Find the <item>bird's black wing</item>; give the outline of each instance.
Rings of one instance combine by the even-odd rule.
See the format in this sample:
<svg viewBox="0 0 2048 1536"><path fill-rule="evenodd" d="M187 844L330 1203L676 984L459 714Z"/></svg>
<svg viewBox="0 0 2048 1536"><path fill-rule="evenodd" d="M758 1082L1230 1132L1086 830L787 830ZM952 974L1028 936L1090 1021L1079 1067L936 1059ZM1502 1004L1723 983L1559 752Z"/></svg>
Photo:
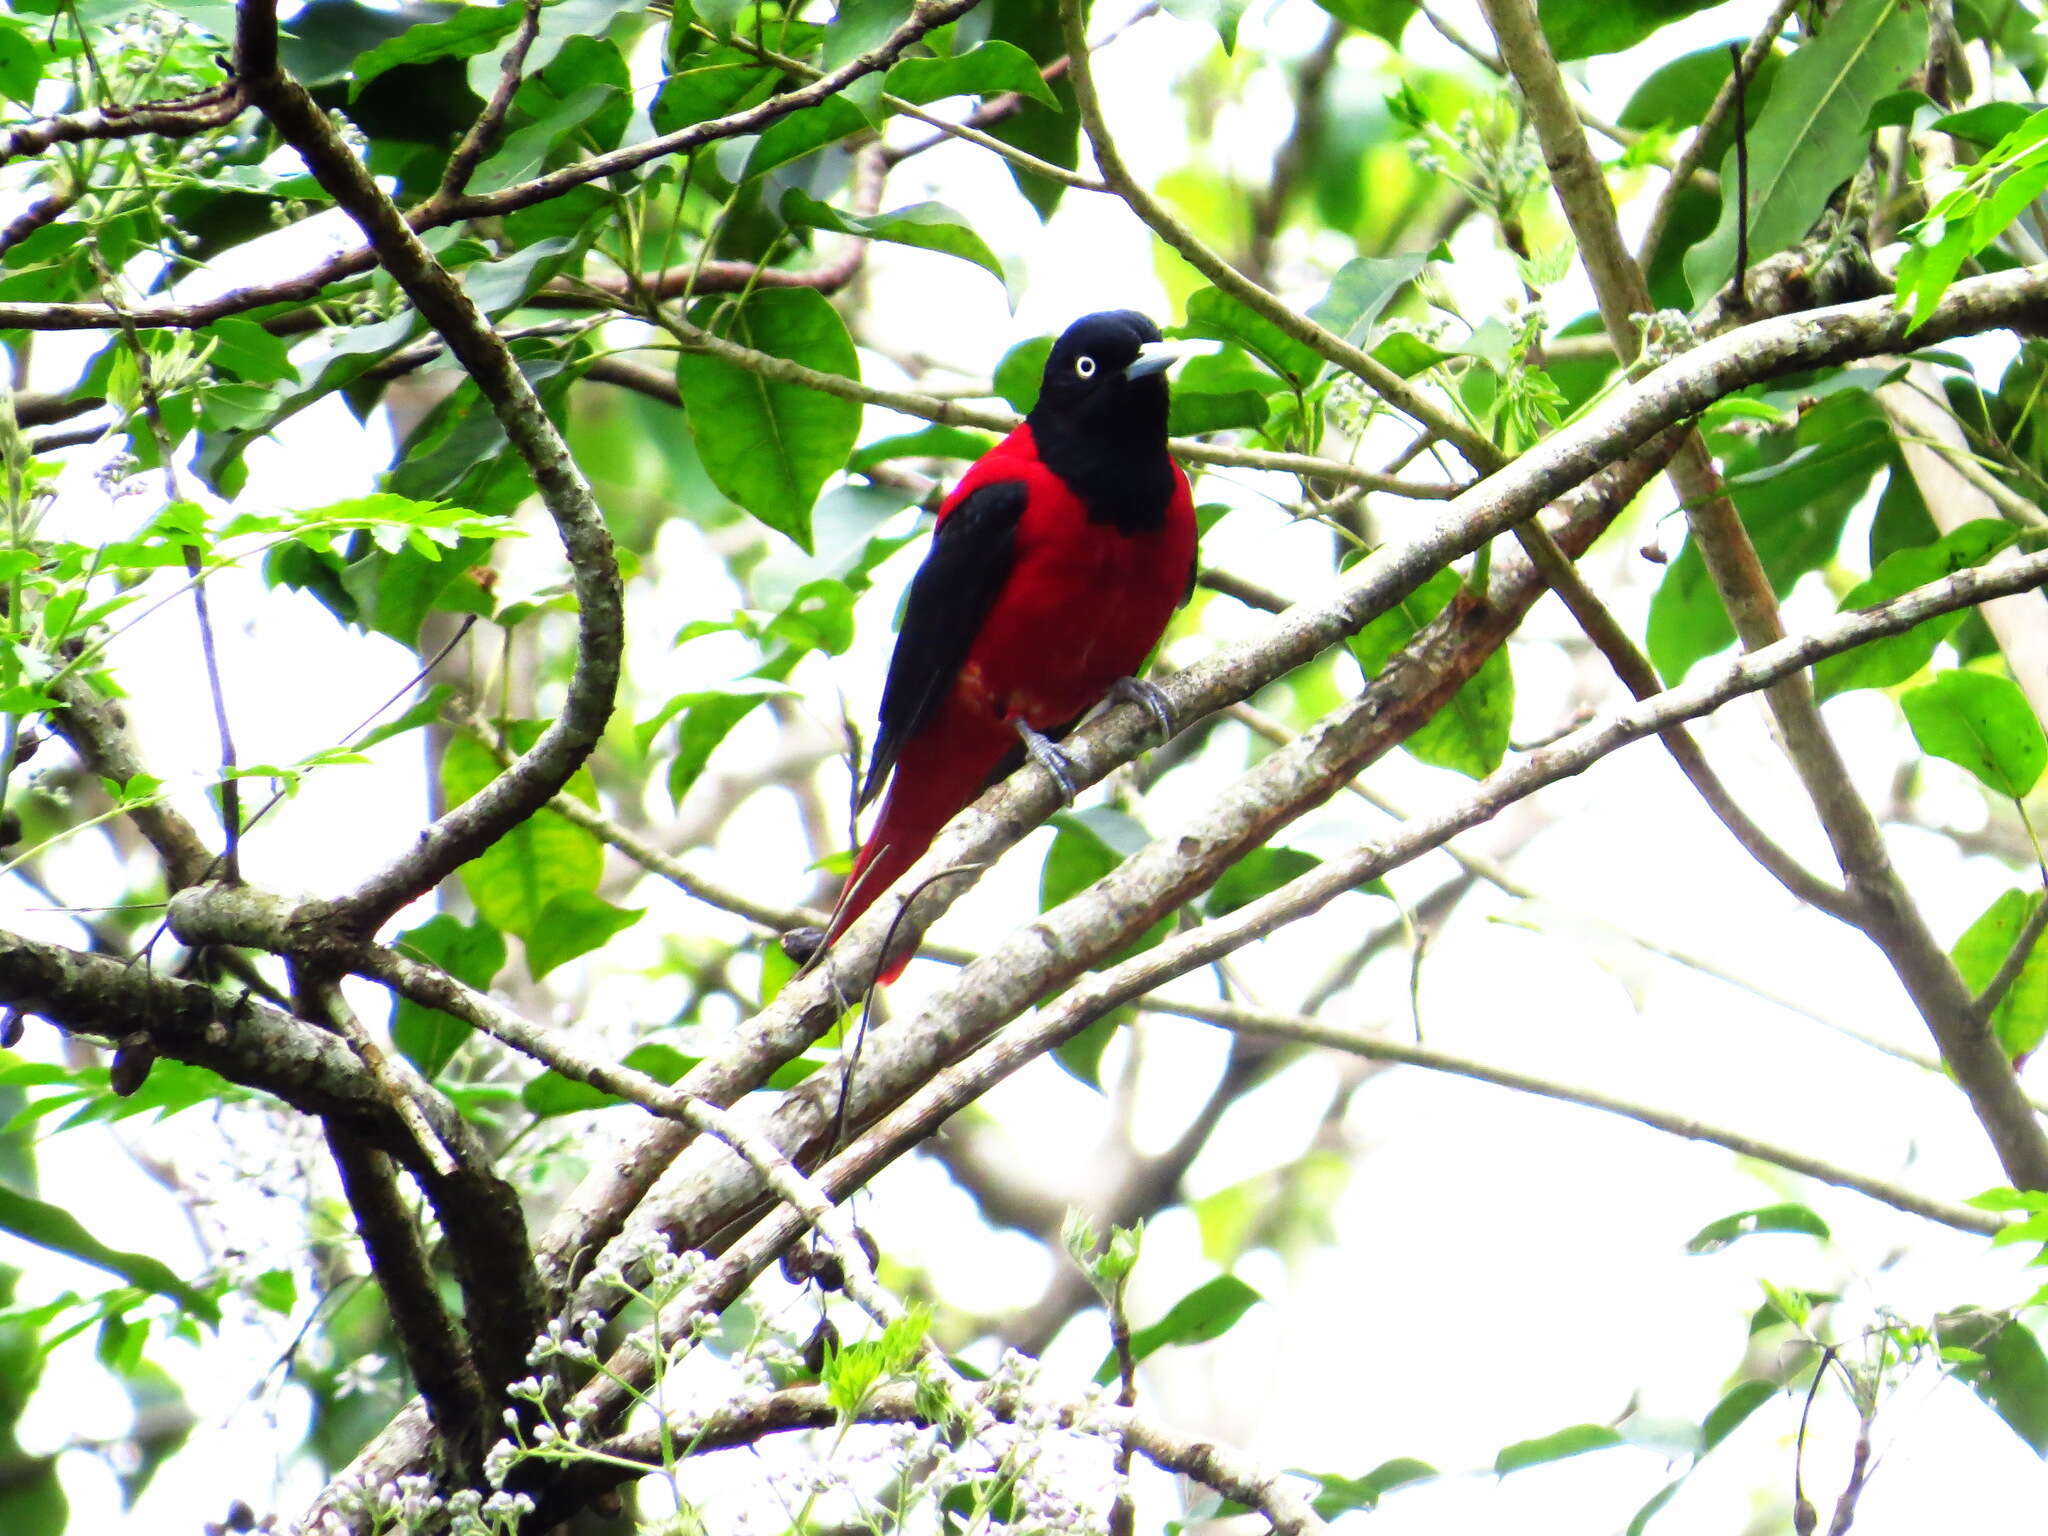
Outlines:
<svg viewBox="0 0 2048 1536"><path fill-rule="evenodd" d="M952 686L985 619L1009 577L1013 565L1015 530L1028 502L1028 487L1023 481L1003 481L976 488L947 515L909 589L902 626L888 672L880 710L880 725L860 800L862 809L874 800L908 741L933 718Z"/></svg>

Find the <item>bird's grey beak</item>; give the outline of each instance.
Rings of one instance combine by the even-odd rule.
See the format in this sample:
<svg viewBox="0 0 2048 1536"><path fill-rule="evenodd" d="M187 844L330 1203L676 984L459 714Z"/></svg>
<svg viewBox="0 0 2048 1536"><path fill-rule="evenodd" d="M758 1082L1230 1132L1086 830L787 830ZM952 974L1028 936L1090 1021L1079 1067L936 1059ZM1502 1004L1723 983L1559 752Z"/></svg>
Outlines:
<svg viewBox="0 0 2048 1536"><path fill-rule="evenodd" d="M1132 381L1160 373L1188 354L1188 349L1176 343L1162 341L1147 343L1141 346L1137 357L1124 371L1124 379Z"/></svg>

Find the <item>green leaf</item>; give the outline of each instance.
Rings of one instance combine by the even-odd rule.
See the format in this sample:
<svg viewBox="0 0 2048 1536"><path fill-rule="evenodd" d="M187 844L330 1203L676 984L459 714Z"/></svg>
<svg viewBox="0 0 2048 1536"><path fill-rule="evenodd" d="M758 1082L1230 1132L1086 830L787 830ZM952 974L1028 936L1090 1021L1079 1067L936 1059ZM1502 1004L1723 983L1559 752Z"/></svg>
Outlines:
<svg viewBox="0 0 2048 1536"><path fill-rule="evenodd" d="M1186 322L1169 333L1177 337L1221 340L1241 347L1299 389L1306 389L1322 370L1322 358L1310 348L1286 335L1279 327L1218 288L1198 289L1187 301Z"/></svg>
<svg viewBox="0 0 2048 1536"><path fill-rule="evenodd" d="M1868 578L1843 597L1839 610L1845 613L1878 605L1961 569L1981 564L2012 542L2017 530L1997 519L1983 519L1964 524L1932 544L1899 550L1886 557ZM1814 691L1820 700L1854 689L1892 686L1911 678L1929 663L1937 646L1966 616L1960 611L1928 620L1903 633L1876 640L1820 662L1814 670Z"/></svg>
<svg viewBox="0 0 2048 1536"><path fill-rule="evenodd" d="M1386 258L1355 257L1337 271L1324 295L1306 314L1328 331L1354 346L1362 346L1381 314L1402 289L1423 271L1430 259L1426 254L1417 253Z"/></svg>
<svg viewBox="0 0 2048 1536"><path fill-rule="evenodd" d="M1493 771L1504 756L1511 728L1514 695L1511 665L1504 650L1496 650L1446 704L1404 743L1406 750L1420 761L1480 778ZM1373 621L1350 640L1349 646L1368 678L1377 675L1395 654L1457 597L1464 580L1455 569L1441 571Z"/></svg>
<svg viewBox="0 0 2048 1536"><path fill-rule="evenodd" d="M1992 101L1942 116L1928 126L1932 129L1988 148L1996 145L2023 127L2034 114L2034 109L2018 102Z"/></svg>
<svg viewBox="0 0 2048 1536"><path fill-rule="evenodd" d="M1320 1491L1313 1500L1313 1509L1325 1520L1332 1520L1341 1514L1354 1509L1373 1510L1386 1492L1403 1485L1438 1475L1436 1467L1414 1458L1395 1458L1384 1462L1360 1479L1350 1479L1330 1474L1310 1474L1320 1485Z"/></svg>
<svg viewBox="0 0 2048 1536"><path fill-rule="evenodd" d="M1810 230L1839 186L1861 166L1868 143L1867 120L1876 101L1902 86L1924 60L1928 25L1926 8L1916 0L1846 0L1829 13L1825 28L1792 55L1748 134L1749 175L1748 254L1753 263L1795 244ZM1723 208L1712 235L1688 252L1683 270L1696 302L1703 302L1730 280L1735 256L1738 228L1738 182L1732 147L1722 164ZM1598 0L1598 9L1614 9L1613 0Z"/></svg>
<svg viewBox="0 0 2048 1536"><path fill-rule="evenodd" d="M947 58L912 58L899 60L887 73L884 88L889 93L919 106L949 97L967 95L986 96L1010 91L1037 101L1052 109L1058 105L1052 91L1046 84L1036 63L1021 49L1008 42L992 40Z"/></svg>
<svg viewBox="0 0 2048 1536"><path fill-rule="evenodd" d="M483 919L469 926L445 911L396 937L395 946L402 954L432 962L474 990L486 991L506 964L507 948L502 934ZM472 1025L406 999L396 999L390 1022L391 1037L399 1049L429 1080L439 1076L460 1045L474 1032Z"/></svg>
<svg viewBox="0 0 2048 1536"><path fill-rule="evenodd" d="M565 1076L551 1069L528 1082L521 1091L522 1104L538 1119L609 1107L626 1102L589 1084ZM663 1042L650 1041L637 1046L625 1056L622 1064L670 1086L701 1060Z"/></svg>
<svg viewBox="0 0 2048 1536"><path fill-rule="evenodd" d="M869 127L868 119L858 106L842 94L828 97L815 105L786 115L761 134L749 153L741 179L752 179Z"/></svg>
<svg viewBox="0 0 2048 1536"><path fill-rule="evenodd" d="M1622 127L1640 130L1663 128L1677 133L1700 123L1733 69L1727 46L1722 44L1689 52L1654 69L1633 92L1617 120ZM1744 85L1748 121L1753 124L1768 100L1784 56L1775 52L1766 53ZM1733 141L1733 111L1725 116L1703 148L1701 163L1717 164Z"/></svg>
<svg viewBox="0 0 2048 1536"><path fill-rule="evenodd" d="M1546 1436L1514 1443L1503 1448L1497 1455L1494 1468L1498 1476L1531 1466L1552 1462L1625 1443L1619 1432L1608 1426L1596 1424L1580 1424L1563 1429Z"/></svg>
<svg viewBox="0 0 2048 1536"><path fill-rule="evenodd" d="M239 317L219 319L194 335L203 344L211 343L209 360L217 367L246 382L263 383L281 379L297 381L297 373L289 360L288 347L283 339L272 335L259 324Z"/></svg>
<svg viewBox="0 0 2048 1536"><path fill-rule="evenodd" d="M1779 437L1735 463L1747 465L1725 482L1776 594L1785 596L1801 576L1824 565L1838 550L1844 525L1876 471L1896 458L1892 436L1863 391L1852 391L1830 398L1807 413L1790 443ZM1668 683L1679 682L1694 663L1734 643L1734 631L1696 545L1689 539L1652 598L1646 636L1650 658Z"/></svg>
<svg viewBox="0 0 2048 1536"><path fill-rule="evenodd" d="M599 948L642 917L645 909L621 909L586 891L565 891L548 900L534 931L525 939L528 970L536 982L561 964Z"/></svg>
<svg viewBox="0 0 2048 1536"><path fill-rule="evenodd" d="M1322 861L1310 853L1275 845L1266 845L1254 849L1228 868L1209 890L1204 902L1204 909L1209 918L1220 917L1267 894L1319 865Z"/></svg>
<svg viewBox="0 0 2048 1536"><path fill-rule="evenodd" d="M1960 976L1973 995L1983 992L2006 962L2043 897L2041 892L2010 889L1995 899L1958 940L1950 955ZM2010 1059L2023 1059L2037 1049L2048 1032L2048 940L2034 944L2012 985L1993 1012L1991 1022L1996 1037Z"/></svg>
<svg viewBox="0 0 2048 1536"><path fill-rule="evenodd" d="M673 73L663 82L650 114L655 131L664 135L756 105L774 93L778 72L757 62L751 55L735 47L717 47L688 59L688 67Z"/></svg>
<svg viewBox="0 0 2048 1536"><path fill-rule="evenodd" d="M1261 1294L1234 1276L1222 1274L1183 1296L1158 1323L1133 1331L1130 1344L1133 1361L1141 1361L1162 1348L1210 1341L1229 1331L1250 1307L1264 1299ZM1099 1385L1117 1380L1118 1365L1114 1351L1110 1352L1094 1377Z"/></svg>
<svg viewBox="0 0 2048 1536"><path fill-rule="evenodd" d="M357 100L372 81L390 69L446 58L467 58L493 48L518 26L524 8L513 4L495 5L463 5L443 20L413 26L355 58L350 71L350 100Z"/></svg>
<svg viewBox="0 0 2048 1536"><path fill-rule="evenodd" d="M994 447L996 439L988 433L937 424L932 424L915 431L888 436L862 446L849 461L847 468L850 474L861 474L884 462L907 458L944 458L970 462Z"/></svg>
<svg viewBox="0 0 2048 1536"><path fill-rule="evenodd" d="M260 1306L284 1316L290 1316L297 1303L297 1282L291 1271L284 1269L273 1269L256 1276L250 1283L250 1297Z"/></svg>
<svg viewBox="0 0 2048 1536"><path fill-rule="evenodd" d="M1030 339L1013 346L998 363L993 376L993 389L1014 410L1021 414L1028 414L1035 404L1042 383L1044 370L1054 342L1050 335Z"/></svg>
<svg viewBox="0 0 2048 1536"><path fill-rule="evenodd" d="M1710 1223L1693 1236L1687 1243L1687 1252L1696 1255L1717 1253L1744 1237L1766 1233L1799 1234L1825 1241L1832 1236L1826 1223L1808 1207L1794 1203L1785 1203L1732 1214Z"/></svg>
<svg viewBox="0 0 2048 1536"><path fill-rule="evenodd" d="M1056 834L1040 871L1040 911L1049 911L1102 878L1150 840L1144 828L1126 812L1106 805L1062 813L1052 819ZM1113 965L1158 944L1172 930L1174 918L1168 913L1131 944L1098 962L1098 967ZM1075 1072L1091 1086L1100 1087L1091 1070ZM1108 1037L1108 1032L1096 1036L1090 1063ZM1061 1060L1074 1070L1075 1059L1062 1055Z"/></svg>
<svg viewBox="0 0 2048 1536"><path fill-rule="evenodd" d="M1653 35L1659 29L1718 2L1714 0L1539 0L1538 11L1541 26L1558 60L1566 61L1625 50Z"/></svg>
<svg viewBox="0 0 2048 1536"><path fill-rule="evenodd" d="M1419 9L1418 0L1317 0L1318 4L1329 14L1346 23L1381 39L1391 47L1398 48L1407 25Z"/></svg>
<svg viewBox="0 0 2048 1536"><path fill-rule="evenodd" d="M566 892L594 892L603 874L603 848L594 835L552 811L544 808L515 827L458 872L481 918L502 930L530 940L551 900ZM499 775L498 762L483 745L467 735L451 738L441 764L443 797L450 808L465 802ZM587 769L580 769L570 782L568 792L594 804L596 791ZM537 726L529 721L521 735L538 735Z"/></svg>
<svg viewBox="0 0 2048 1536"><path fill-rule="evenodd" d="M41 77L41 64L35 46L26 35L12 27L0 27L0 95L28 109L33 109L35 93Z"/></svg>
<svg viewBox="0 0 2048 1536"><path fill-rule="evenodd" d="M1956 1366L1955 1371L2037 1455L2048 1457L2048 1360L2034 1334L2012 1316L1968 1309L1944 1315L1936 1324L1936 1336L1943 1348L1967 1350L1979 1357L1975 1362Z"/></svg>
<svg viewBox="0 0 2048 1536"><path fill-rule="evenodd" d="M61 1254L117 1276L132 1286L169 1298L211 1326L217 1326L221 1317L216 1302L184 1281L159 1260L149 1255L113 1249L95 1237L67 1210L0 1185L0 1229L34 1245Z"/></svg>
<svg viewBox="0 0 2048 1536"><path fill-rule="evenodd" d="M1939 674L1932 683L1907 691L1900 700L1916 740L1924 751L1963 766L1994 792L2017 800L2033 790L2048 759L2048 741L2022 690L2006 676L1958 668Z"/></svg>
<svg viewBox="0 0 2048 1536"><path fill-rule="evenodd" d="M1712 1450L1781 1388L1770 1380L1744 1380L1729 1390L1702 1421L1701 1430L1703 1452Z"/></svg>
<svg viewBox="0 0 2048 1536"><path fill-rule="evenodd" d="M842 234L884 241L954 256L984 268L1002 284L1007 281L1000 261L959 213L937 202L918 203L871 216L839 211L815 199L797 187L784 194L780 209L784 221L796 225L822 228Z"/></svg>
<svg viewBox="0 0 2048 1536"><path fill-rule="evenodd" d="M722 493L809 553L812 549L811 512L825 480L843 467L858 438L862 410L858 402L766 378L746 368L709 356L685 352L677 360L677 377L690 430L708 475ZM858 360L843 321L826 297L809 289L758 290L737 306L704 305L695 316L697 323L740 345L820 371L858 379Z"/></svg>

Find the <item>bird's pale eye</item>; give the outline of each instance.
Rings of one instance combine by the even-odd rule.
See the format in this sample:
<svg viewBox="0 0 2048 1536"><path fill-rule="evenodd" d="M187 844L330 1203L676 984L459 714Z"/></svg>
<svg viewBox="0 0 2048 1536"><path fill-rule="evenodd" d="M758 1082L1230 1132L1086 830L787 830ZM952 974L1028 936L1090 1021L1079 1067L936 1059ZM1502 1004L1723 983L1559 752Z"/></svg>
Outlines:
<svg viewBox="0 0 2048 1536"><path fill-rule="evenodd" d="M1084 379L1090 378L1095 374L1097 366L1092 356L1083 355L1076 360L1075 370L1078 376Z"/></svg>

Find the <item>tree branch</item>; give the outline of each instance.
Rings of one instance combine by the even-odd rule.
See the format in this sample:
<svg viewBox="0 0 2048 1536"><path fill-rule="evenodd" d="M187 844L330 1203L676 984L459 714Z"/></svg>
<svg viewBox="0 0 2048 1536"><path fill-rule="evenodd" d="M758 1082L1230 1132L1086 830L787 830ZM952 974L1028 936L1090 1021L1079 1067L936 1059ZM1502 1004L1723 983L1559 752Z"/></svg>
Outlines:
<svg viewBox="0 0 2048 1536"><path fill-rule="evenodd" d="M344 1126L329 1124L326 1137L374 1274L383 1295L411 1374L458 1476L472 1482L480 1472L487 1428L487 1401L475 1368L441 1299L423 1244L399 1190L391 1165L384 1154L356 1140Z"/></svg>
<svg viewBox="0 0 2048 1536"><path fill-rule="evenodd" d="M610 537L587 484L517 363L463 289L428 251L298 82L281 69L260 76L244 64L244 82L250 97L363 231L379 258L472 377L530 472L563 542L577 599L579 644L562 710L518 763L465 803L446 812L405 852L331 907L332 920L364 935L545 804L595 747L610 713L619 677L623 638L623 592ZM262 33L257 0L243 0L244 33Z"/></svg>
<svg viewBox="0 0 2048 1536"><path fill-rule="evenodd" d="M1366 1059L1407 1065L1463 1077L1620 1116L1677 1137L1706 1142L1860 1194L1904 1212L1981 1235L1994 1235L2004 1224L1996 1215L1937 1200L1808 1154L1699 1120L1593 1089L1489 1064L1475 1059L1324 1023L1318 1019L1212 1002L1188 1005L1154 995L1141 1005L1149 1012L1179 1014L1247 1035L1333 1049Z"/></svg>
<svg viewBox="0 0 2048 1536"><path fill-rule="evenodd" d="M2017 1188L2048 1189L2048 1136L2032 1113L2004 1052L1974 1016L1967 991L1893 867L1874 818L1854 788L1839 751L1821 719L1808 680L1795 672L1767 695L1788 753L1846 877L1857 924L1884 954L1923 1017ZM1613 203L1564 92L1563 80L1528 0L1481 0L1503 54L1528 100L1558 192L1596 293L1605 328L1625 362L1641 347L1632 316L1652 309L1641 271L1621 241ZM1696 430L1686 433L1671 472L1701 554L1744 647L1768 647L1784 635L1776 599L1749 537Z"/></svg>

